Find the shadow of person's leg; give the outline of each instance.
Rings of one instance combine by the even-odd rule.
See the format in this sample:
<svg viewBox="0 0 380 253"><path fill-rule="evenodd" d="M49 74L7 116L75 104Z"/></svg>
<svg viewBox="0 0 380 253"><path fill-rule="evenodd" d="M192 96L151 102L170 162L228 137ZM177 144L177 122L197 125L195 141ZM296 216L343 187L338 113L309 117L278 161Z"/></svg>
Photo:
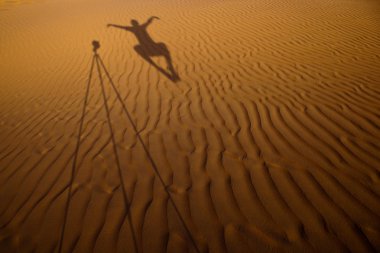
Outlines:
<svg viewBox="0 0 380 253"><path fill-rule="evenodd" d="M172 61L172 59L169 51L167 47L164 43L158 43L159 47L161 48L162 54L164 56L167 66L167 67L171 74L171 78L173 81L177 81L180 80L178 75L174 68Z"/></svg>
<svg viewBox="0 0 380 253"><path fill-rule="evenodd" d="M168 78L173 81L175 81L174 80L171 74L166 71L158 65L151 59L150 55L146 53L146 50L140 45L138 45L134 47L134 49L138 55L139 55L145 60L149 63Z"/></svg>
<svg viewBox="0 0 380 253"><path fill-rule="evenodd" d="M145 51L140 45L136 45L134 48L134 49L138 55L139 55L145 60L151 64L156 67L156 66L158 67L157 63L156 65L155 63L149 56Z"/></svg>

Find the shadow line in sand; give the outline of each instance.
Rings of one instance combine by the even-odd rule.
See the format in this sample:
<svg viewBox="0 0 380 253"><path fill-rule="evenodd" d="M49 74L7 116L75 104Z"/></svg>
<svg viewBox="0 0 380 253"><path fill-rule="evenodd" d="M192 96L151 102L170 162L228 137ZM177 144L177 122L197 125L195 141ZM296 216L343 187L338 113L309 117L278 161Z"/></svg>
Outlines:
<svg viewBox="0 0 380 253"><path fill-rule="evenodd" d="M151 24L154 19L160 19L157 17L150 17L145 23L141 24L136 20L131 20L131 26L124 26L113 24L108 24L107 27L113 27L122 29L133 33L138 40L139 44L134 46L136 53L158 70L160 72L172 81L175 82L180 81L179 75L175 70L172 61L171 55L165 43L158 43L153 40L147 31L148 26ZM152 60L152 57L164 57L167 65L167 71Z"/></svg>
<svg viewBox="0 0 380 253"><path fill-rule="evenodd" d="M105 111L106 111L108 125L111 139L113 146L114 156L120 179L120 183L122 187L123 198L131 232L133 238L134 250L133 252L139 252L137 244L136 234L133 226L131 214L130 209L130 202L127 195L126 191L126 187L124 183L123 176L117 146L113 129L110 116L110 112L105 91L101 68L99 62L100 57L97 52L97 50L100 46L99 42L93 40L94 54L91 65L88 84L87 83L86 93L83 106L78 135L76 149L74 155L69 187L68 199L66 203L64 218L64 221L61 233L61 238L59 244L59 248L58 252L61 253L63 245L66 225L67 224L68 212L70 205L71 199L72 187L74 179L80 145L83 126L87 104L90 86L94 67L94 63L96 63L96 67L98 74L101 88ZM102 65L104 70L106 71L104 65Z"/></svg>
<svg viewBox="0 0 380 253"><path fill-rule="evenodd" d="M74 179L80 145L83 126L87 104L93 69L95 64L99 77L103 100L106 113L112 144L113 142L113 150L123 192L123 196L126 210L128 216L130 228L132 233L134 245L134 252L140 252L138 245L130 211L130 205L123 179L121 166L118 152L114 133L111 121L110 112L108 105L102 73L103 70L107 78L120 103L125 114L130 122L138 140L142 146L153 169L168 196L170 202L173 206L176 213L186 232L188 237L196 252L200 253L201 251L196 243L192 234L178 208L169 190L169 186L165 182L160 173L157 166L152 157L148 149L144 143L140 134L132 118L130 113L113 81L113 80L100 56L98 55L97 50L100 46L99 42L93 40L94 55L92 60L88 83L87 85L82 114L80 122L76 148L74 154L73 163L69 185L69 191L65 211L64 221L61 233L61 238L59 244L59 253L62 253L62 248L70 203L72 190L72 186Z"/></svg>
<svg viewBox="0 0 380 253"><path fill-rule="evenodd" d="M62 228L59 242L58 247L58 252L61 253L62 251L63 244L65 231L67 222L68 215L68 211L70 206L72 191L72 189L74 178L75 173L77 165L77 161L79 152L83 127L86 109L88 101L90 86L92 80L92 76L95 60L93 57L92 61L85 95L84 102L82 109L82 111L79 128L76 145L75 152L74 152L72 165L69 183L68 195L67 200L65 204L64 215L63 225Z"/></svg>

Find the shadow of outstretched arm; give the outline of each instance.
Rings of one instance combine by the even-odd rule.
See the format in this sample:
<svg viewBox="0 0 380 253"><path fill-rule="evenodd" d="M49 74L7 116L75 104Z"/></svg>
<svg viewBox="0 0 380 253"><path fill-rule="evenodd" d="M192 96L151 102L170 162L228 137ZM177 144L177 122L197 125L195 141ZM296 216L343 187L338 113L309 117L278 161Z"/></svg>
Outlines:
<svg viewBox="0 0 380 253"><path fill-rule="evenodd" d="M131 27L129 26L124 26L113 24L107 24L107 27L113 27L122 29L127 30L131 30Z"/></svg>
<svg viewBox="0 0 380 253"><path fill-rule="evenodd" d="M141 25L145 27L146 27L152 23L154 19L160 20L159 19L159 17L155 16L150 17L144 24Z"/></svg>

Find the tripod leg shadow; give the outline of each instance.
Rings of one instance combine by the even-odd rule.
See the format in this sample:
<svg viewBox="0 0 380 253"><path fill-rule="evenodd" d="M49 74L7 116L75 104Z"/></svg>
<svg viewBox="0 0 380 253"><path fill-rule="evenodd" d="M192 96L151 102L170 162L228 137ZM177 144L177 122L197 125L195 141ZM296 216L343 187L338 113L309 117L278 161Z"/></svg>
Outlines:
<svg viewBox="0 0 380 253"><path fill-rule="evenodd" d="M132 218L132 214L130 208L131 208L131 204L126 192L126 186L123 179L123 175L117 146L113 127L111 122L110 109L108 105L107 97L105 91L105 87L102 74L102 68L110 82L114 83L113 82L99 55L96 53L96 64L100 81L100 84L104 103L104 107L106 112L109 129L114 152L115 160L117 166L120 179L120 183L122 187L122 191L126 210L133 240L135 252L140 252L137 241L136 234L133 224Z"/></svg>
<svg viewBox="0 0 380 253"><path fill-rule="evenodd" d="M78 158L80 147L82 141L81 136L82 136L85 117L89 98L89 94L93 73L94 68L96 60L96 56L94 55L91 65L85 94L79 126L79 129L76 141L76 147L73 156L71 171L68 186L68 195L65 204L63 223L60 233L60 238L58 244L58 253L62 253L66 229L67 226L68 214L70 208L72 195L74 178L76 173L78 162Z"/></svg>
<svg viewBox="0 0 380 253"><path fill-rule="evenodd" d="M105 92L103 77L101 68L105 72L108 78L110 78L108 71L105 68L103 62L100 57L96 52L96 48L95 48L90 70L82 111L79 128L76 144L76 148L73 156L73 160L69 184L68 197L65 204L64 217L60 238L58 246L58 253L61 253L63 250L66 228L67 227L68 213L71 203L72 189L74 180L77 167L77 163L80 146L82 141L81 138L83 132L83 128L86 111L87 105L88 107L89 94L93 73L93 71L97 70L100 82L101 89L103 97L104 105L107 117L111 140L113 145L115 160L118 170L124 201L126 213L132 236L134 251L130 251L136 253L140 252L137 241L136 236L135 230L133 225L130 207L131 204L126 192L126 187L123 179L123 175L116 143L115 136L111 121L110 114L110 109L108 105L107 98ZM98 48L100 46L97 44ZM110 79L111 83L113 81Z"/></svg>
<svg viewBox="0 0 380 253"><path fill-rule="evenodd" d="M164 181L163 177L159 171L158 167L154 161L150 153L148 148L145 144L135 124L132 119L131 115L124 101L123 100L121 95L114 83L111 76L99 55L97 63L101 63L100 64L106 75L122 107L125 114L130 122L138 140L142 146L145 152L154 172L157 176L163 188L167 194L169 198L169 200L173 206L175 211L187 234L188 238L189 238L194 249L198 253L202 252L196 242L191 230L187 224L178 207L168 189L168 185ZM146 61L152 61L151 59ZM133 227L130 228L133 229Z"/></svg>

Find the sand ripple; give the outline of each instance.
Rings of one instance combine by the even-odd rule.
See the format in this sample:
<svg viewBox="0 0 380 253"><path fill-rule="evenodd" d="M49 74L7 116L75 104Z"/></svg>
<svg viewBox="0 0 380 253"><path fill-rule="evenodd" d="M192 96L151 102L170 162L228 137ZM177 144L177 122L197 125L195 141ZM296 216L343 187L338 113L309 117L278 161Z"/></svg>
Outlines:
<svg viewBox="0 0 380 253"><path fill-rule="evenodd" d="M0 252L58 252L62 242L62 252L374 252L380 251L380 65L379 5L372 1L321 0L231 1L208 0L128 1L71 0L43 2L10 8L11 4L1 4L0 32ZM158 16L149 29L150 36L168 47L181 80L175 83L134 52L135 38L123 30L106 28L106 23L129 24L131 17L143 22L152 15ZM113 88L103 71L104 93L96 73L90 87L72 185L70 181L81 115L92 56L90 43L94 38L101 41L100 55L114 83ZM165 61L160 57L154 61L165 70ZM104 95L109 110L105 110ZM71 193L67 210L69 188Z"/></svg>

